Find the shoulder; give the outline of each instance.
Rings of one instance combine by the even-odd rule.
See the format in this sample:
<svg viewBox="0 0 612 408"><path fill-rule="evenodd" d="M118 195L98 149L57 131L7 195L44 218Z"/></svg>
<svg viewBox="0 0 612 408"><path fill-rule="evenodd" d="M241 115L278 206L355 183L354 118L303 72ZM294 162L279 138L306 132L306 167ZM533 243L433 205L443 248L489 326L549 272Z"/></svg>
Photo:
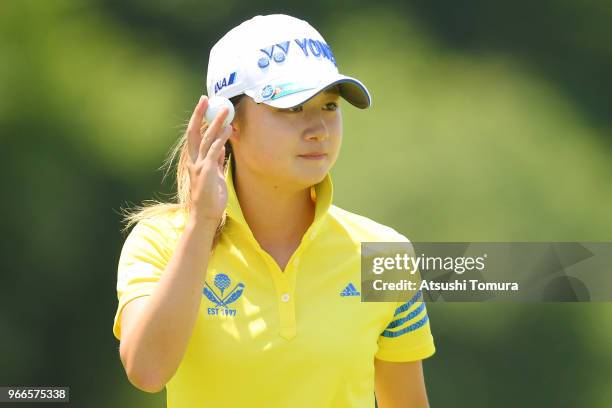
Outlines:
<svg viewBox="0 0 612 408"><path fill-rule="evenodd" d="M410 242L407 238L391 227L375 221L367 217L354 213L348 211L334 205L330 205L329 215L336 226L348 234L356 241L369 242Z"/></svg>
<svg viewBox="0 0 612 408"><path fill-rule="evenodd" d="M127 241L134 240L140 240L144 239L150 242L157 242L166 244L170 244L174 241L178 239L184 228L186 220L186 216L184 210L168 210L149 215L137 222L127 237Z"/></svg>

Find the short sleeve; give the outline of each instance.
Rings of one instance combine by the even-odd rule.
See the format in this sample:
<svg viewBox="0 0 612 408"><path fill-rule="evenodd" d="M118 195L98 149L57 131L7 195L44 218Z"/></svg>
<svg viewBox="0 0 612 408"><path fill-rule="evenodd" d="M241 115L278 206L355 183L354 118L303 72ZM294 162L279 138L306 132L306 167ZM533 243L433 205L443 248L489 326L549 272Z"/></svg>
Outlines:
<svg viewBox="0 0 612 408"><path fill-rule="evenodd" d="M435 347L426 306L422 291L418 290L409 300L404 299L393 304L393 313L386 327L378 337L378 350L375 357L381 360L396 362L405 362L421 360L429 357L435 353ZM394 237L389 241L398 242L404 242L408 244L408 250L411 256L415 255L414 248L410 240L393 229ZM418 270L416 276L420 277Z"/></svg>
<svg viewBox="0 0 612 408"><path fill-rule="evenodd" d="M396 362L404 362L420 360L427 358L434 354L435 350L433 338L431 331L425 302L423 300L421 291L418 291L408 302L396 302L394 305L394 312L387 326L379 336L378 343L378 350L375 357L381 360Z"/></svg>
<svg viewBox="0 0 612 408"><path fill-rule="evenodd" d="M118 305L113 326L113 334L117 339L121 339L121 314L126 304L139 297L151 295L165 268L169 261L175 246L176 232L169 221L160 216L143 220L137 223L126 239L122 248L119 260L117 274L117 291Z"/></svg>

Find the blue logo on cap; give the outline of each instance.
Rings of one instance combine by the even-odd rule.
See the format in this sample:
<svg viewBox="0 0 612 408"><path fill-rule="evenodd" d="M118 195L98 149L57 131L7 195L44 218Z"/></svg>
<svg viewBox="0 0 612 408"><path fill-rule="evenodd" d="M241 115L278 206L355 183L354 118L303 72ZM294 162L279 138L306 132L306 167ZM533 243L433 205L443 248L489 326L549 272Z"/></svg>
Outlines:
<svg viewBox="0 0 612 408"><path fill-rule="evenodd" d="M276 52L275 54L274 52L273 58L275 62L280 63L285 60L285 54L281 52Z"/></svg>
<svg viewBox="0 0 612 408"><path fill-rule="evenodd" d="M269 58L263 57L258 60L258 66L263 69L263 68L267 68L265 67L269 66L270 62Z"/></svg>
<svg viewBox="0 0 612 408"><path fill-rule="evenodd" d="M261 92L261 96L265 99L266 99L270 98L273 94L274 92L274 88L270 85L268 85L264 87Z"/></svg>
<svg viewBox="0 0 612 408"><path fill-rule="evenodd" d="M304 57L309 58L311 57L330 60L336 67L337 65L330 46L319 40L306 38L300 39L298 38L293 40L293 43L297 44L303 53ZM269 66L270 60L274 60L277 63L282 63L288 56L290 46L292 41L284 41L259 50L266 55L263 57L259 58L258 63L259 68L263 69Z"/></svg>
<svg viewBox="0 0 612 408"><path fill-rule="evenodd" d="M236 72L232 72L229 76L230 77L225 77L221 80L216 82L214 88L214 92L215 94L219 92L222 89L227 86L234 84L236 79L237 74Z"/></svg>

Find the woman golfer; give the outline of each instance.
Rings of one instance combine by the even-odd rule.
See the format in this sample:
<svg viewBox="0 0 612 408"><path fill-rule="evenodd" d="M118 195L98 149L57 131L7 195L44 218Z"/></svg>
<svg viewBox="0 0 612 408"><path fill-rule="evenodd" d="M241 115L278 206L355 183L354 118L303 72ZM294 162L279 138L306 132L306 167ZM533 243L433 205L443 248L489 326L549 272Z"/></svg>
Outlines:
<svg viewBox="0 0 612 408"><path fill-rule="evenodd" d="M217 407L276 407L281 408L374 407L376 398L379 407L428 407L421 362L435 351L425 306L419 293L406 302L360 302L360 242L407 242L406 238L391 228L334 206L329 172L337 158L343 138L340 97L360 109L370 106L370 96L365 86L356 79L339 74L331 48L309 23L286 15L255 16L229 31L211 49L207 77L208 95L230 98L237 112L230 126L222 126L228 112L224 107L210 124L203 123L209 100L205 96L198 101L185 134L172 155L177 157L177 203L155 203L128 215L128 225L136 224L123 246L119 262L117 291L119 302L113 330L120 343L120 356L130 383L142 390L154 393L166 388L168 408Z"/></svg>

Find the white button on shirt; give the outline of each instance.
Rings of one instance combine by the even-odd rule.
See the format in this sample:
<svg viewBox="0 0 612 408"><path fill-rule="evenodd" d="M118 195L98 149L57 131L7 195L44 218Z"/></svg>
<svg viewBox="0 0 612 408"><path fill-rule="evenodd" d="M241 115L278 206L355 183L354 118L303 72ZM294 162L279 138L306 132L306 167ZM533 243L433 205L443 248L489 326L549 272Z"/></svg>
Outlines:
<svg viewBox="0 0 612 408"><path fill-rule="evenodd" d="M284 302L288 302L290 298L290 295L286 293L284 294L282 294L281 299Z"/></svg>

